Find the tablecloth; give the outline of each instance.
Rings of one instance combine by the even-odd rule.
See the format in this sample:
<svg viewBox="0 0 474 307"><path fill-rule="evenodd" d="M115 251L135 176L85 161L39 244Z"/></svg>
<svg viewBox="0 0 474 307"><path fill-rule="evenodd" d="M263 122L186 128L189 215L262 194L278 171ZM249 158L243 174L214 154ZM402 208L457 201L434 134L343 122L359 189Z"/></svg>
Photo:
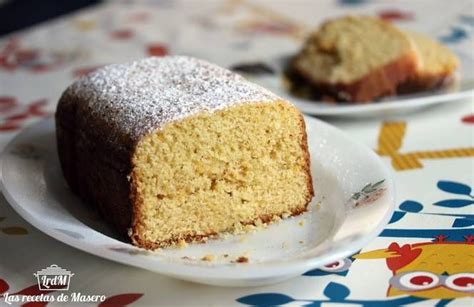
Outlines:
<svg viewBox="0 0 474 307"><path fill-rule="evenodd" d="M337 263L313 270L289 281L266 287L230 288L206 286L169 278L154 273L105 260L74 249L45 235L20 218L0 195L0 293L40 294L34 274L54 263L74 273L70 290L87 295L105 295L105 301L87 304L94 306L170 306L293 305L316 306L325 305L402 305L473 306L474 243L474 193L473 98L462 101L454 101L404 114L362 119L340 118L322 118L344 131L354 139L374 149L393 171L397 190L397 208L389 224L378 237L359 252ZM267 59L289 55L297 51L306 32L326 18L351 13L371 14L392 21L401 27L420 31L441 40L462 57L474 59L474 1L376 1L350 0L328 1L183 1L163 0L159 1L110 1L45 23L0 39L0 146L4 147L21 129L53 113L62 90L77 77L105 64L121 62L152 55L185 54L200 57L227 67L240 63L263 62ZM417 271L429 272L454 285L455 291L442 286L425 291L397 290L390 286L400 269L409 265L421 285L424 281L422 275L416 276ZM25 306L59 306L59 302L43 303L36 302ZM461 67L467 72L474 67Z"/></svg>

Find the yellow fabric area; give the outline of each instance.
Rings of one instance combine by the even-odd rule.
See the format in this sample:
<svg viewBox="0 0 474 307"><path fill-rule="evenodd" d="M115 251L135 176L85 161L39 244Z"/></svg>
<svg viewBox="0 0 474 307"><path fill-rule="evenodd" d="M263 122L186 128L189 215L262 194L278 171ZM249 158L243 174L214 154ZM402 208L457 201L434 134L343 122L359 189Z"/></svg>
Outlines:
<svg viewBox="0 0 474 307"><path fill-rule="evenodd" d="M381 127L378 139L378 147L376 151L380 156L389 156L392 160L392 165L394 169L398 171L422 168L423 166L421 160L426 159L441 159L465 157L474 157L474 147L444 149L436 150L418 151L403 153L399 151L401 147L405 136L406 126L406 122L384 122Z"/></svg>

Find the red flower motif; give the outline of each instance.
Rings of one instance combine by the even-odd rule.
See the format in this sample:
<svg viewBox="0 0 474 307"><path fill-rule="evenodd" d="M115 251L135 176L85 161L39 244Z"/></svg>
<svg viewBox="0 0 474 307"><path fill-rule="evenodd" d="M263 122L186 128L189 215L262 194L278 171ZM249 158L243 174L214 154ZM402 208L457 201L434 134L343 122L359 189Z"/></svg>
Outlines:
<svg viewBox="0 0 474 307"><path fill-rule="evenodd" d="M293 26L288 24L282 23L263 23L261 24L256 24L254 30L256 31L260 31L264 33L281 34L286 34L291 33L295 30Z"/></svg>
<svg viewBox="0 0 474 307"><path fill-rule="evenodd" d="M435 236L435 242L439 243L443 242L444 243L448 237L444 235L439 235Z"/></svg>
<svg viewBox="0 0 474 307"><path fill-rule="evenodd" d="M461 121L466 124L474 124L474 114L469 114L471 115L467 115L463 117L462 117Z"/></svg>
<svg viewBox="0 0 474 307"><path fill-rule="evenodd" d="M95 65L97 66L83 67L79 68L74 70L72 73L75 78L82 77L80 76L86 75L96 70L101 67L103 66L101 65Z"/></svg>
<svg viewBox="0 0 474 307"><path fill-rule="evenodd" d="M134 302L144 295L140 293L128 293L126 294L122 294L113 296L108 298L103 302L99 304L99 307L118 307L125 306Z"/></svg>
<svg viewBox="0 0 474 307"><path fill-rule="evenodd" d="M26 105L22 105L17 102L15 98L6 96L4 97L0 97L0 115L6 115L0 121L0 132L4 131L6 132L16 130L22 127L25 121L32 117L44 117L50 114L42 109L47 105L47 99L42 99L38 100Z"/></svg>
<svg viewBox="0 0 474 307"><path fill-rule="evenodd" d="M468 236L464 236L464 237L466 241L466 243L470 243L468 244L474 243L474 235L466 235Z"/></svg>
<svg viewBox="0 0 474 307"><path fill-rule="evenodd" d="M9 287L9 285L5 280L1 279L0 280L0 294L4 293L4 292L8 291Z"/></svg>
<svg viewBox="0 0 474 307"><path fill-rule="evenodd" d="M130 39L134 34L134 32L130 29L120 29L122 30L117 30L110 33L110 36L114 39L123 40Z"/></svg>
<svg viewBox="0 0 474 307"><path fill-rule="evenodd" d="M2 49L0 49L0 68L4 68L6 70L12 70L16 68L16 64L12 56L11 55L18 47L19 43L17 39L15 38L10 38L6 43Z"/></svg>
<svg viewBox="0 0 474 307"><path fill-rule="evenodd" d="M0 68L7 70L14 70L21 66L29 67L34 70L37 61L39 56L39 52L34 49L29 49L21 48L18 39L14 38L8 40L4 47L0 51Z"/></svg>
<svg viewBox="0 0 474 307"><path fill-rule="evenodd" d="M16 101L14 97L6 96L0 96L0 115L3 114L7 113L14 109L15 108L17 104Z"/></svg>
<svg viewBox="0 0 474 307"><path fill-rule="evenodd" d="M168 54L168 50L166 46L163 44L158 43L154 43L147 46L147 54L150 56L164 56Z"/></svg>
<svg viewBox="0 0 474 307"><path fill-rule="evenodd" d="M397 10L395 9L390 9L386 10L383 10L379 12L378 13L379 18L380 18L387 21L402 21L413 20L414 18L414 14L410 12Z"/></svg>
<svg viewBox="0 0 474 307"><path fill-rule="evenodd" d="M39 63L31 66L31 70L34 72L44 72L49 70L53 68L53 65L41 63Z"/></svg>
<svg viewBox="0 0 474 307"><path fill-rule="evenodd" d="M0 46L0 68L9 71L13 71L17 69L23 69L35 72L44 72L56 68L65 62L70 60L74 57L74 53L68 56L54 52L48 52L50 53L42 52L37 49L26 48L20 46L20 41L16 38L11 38L2 46Z"/></svg>
<svg viewBox="0 0 474 307"><path fill-rule="evenodd" d="M20 306L25 307L42 307L47 306L48 302L30 302L28 303L23 304Z"/></svg>
<svg viewBox="0 0 474 307"><path fill-rule="evenodd" d="M131 21L134 22L141 22L145 21L149 18L149 14L146 12L140 12L132 14L127 18Z"/></svg>
<svg viewBox="0 0 474 307"><path fill-rule="evenodd" d="M35 60L38 56L38 52L37 50L27 49L25 50L19 50L15 52L16 58L19 62L26 62Z"/></svg>

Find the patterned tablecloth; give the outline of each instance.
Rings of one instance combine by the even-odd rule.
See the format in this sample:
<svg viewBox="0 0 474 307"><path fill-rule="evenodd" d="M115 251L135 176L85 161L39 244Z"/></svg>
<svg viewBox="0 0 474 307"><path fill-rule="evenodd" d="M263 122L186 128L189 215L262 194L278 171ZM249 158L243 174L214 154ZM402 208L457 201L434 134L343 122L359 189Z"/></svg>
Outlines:
<svg viewBox="0 0 474 307"><path fill-rule="evenodd" d="M308 272L299 277L277 285L255 288L219 288L184 282L96 257L74 249L43 234L21 219L0 195L0 293L35 295L40 293L33 273L54 263L74 273L70 290L87 295L106 295L103 306L200 305L273 305L286 304L316 306L326 303L375 306L408 304L427 305L473 306L474 264L474 192L473 98L465 101L452 102L404 115L360 120L350 119L324 119L348 133L352 138L373 148L393 170L397 186L397 209L390 223L380 236L356 254L335 264ZM158 1L133 1L108 2L0 39L0 144L1 148L22 128L53 113L59 96L64 88L75 78L105 64L125 61L150 55L186 54L208 59L226 67L243 62L263 62L267 59L291 54L297 50L306 31L328 17L353 12L372 14L393 21L402 27L421 31L441 40L463 57L474 59L474 1L386 1L376 2L367 0L311 1L184 1ZM414 271L411 281L420 284L432 281L418 272L431 272L443 284L423 292L408 288L404 291L389 287L389 281L400 280L397 271ZM24 306L43 306L47 303L30 303Z"/></svg>

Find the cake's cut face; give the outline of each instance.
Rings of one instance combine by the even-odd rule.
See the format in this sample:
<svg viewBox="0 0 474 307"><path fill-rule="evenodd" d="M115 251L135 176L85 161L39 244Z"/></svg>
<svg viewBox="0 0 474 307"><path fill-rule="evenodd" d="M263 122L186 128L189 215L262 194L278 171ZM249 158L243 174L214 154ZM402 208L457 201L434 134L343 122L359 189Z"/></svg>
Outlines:
<svg viewBox="0 0 474 307"><path fill-rule="evenodd" d="M420 56L420 64L414 74L407 79L404 83L400 85L399 91L403 93L410 93L416 91L432 89L448 84L454 80L453 76L455 71L459 65L459 60L453 52L438 42L422 34L411 32L405 32L415 44Z"/></svg>
<svg viewBox="0 0 474 307"><path fill-rule="evenodd" d="M144 138L137 146L133 159L132 181L135 189L136 205L136 215L133 228L133 239L143 245L153 248L172 244L182 240L191 241L197 238L226 231L232 231L244 224L254 224L259 219L266 223L276 216L299 214L304 211L312 195L307 152L301 149L306 147L303 118L292 105L282 101L277 103L254 103L237 106L211 114L201 114L167 126L163 129Z"/></svg>
<svg viewBox="0 0 474 307"><path fill-rule="evenodd" d="M298 76L314 87L315 92L322 96L329 96L338 101L359 102L370 101L387 94L394 94L398 84L403 81L414 72L419 64L419 58L416 48L408 36L389 23L374 17L364 16L348 16L328 21L310 35L301 50L292 63L291 70Z"/></svg>
<svg viewBox="0 0 474 307"><path fill-rule="evenodd" d="M65 179L73 190L84 200L96 206L105 218L124 234L128 234L135 245L150 249L169 246L185 241L189 242L236 229L244 225L270 221L276 217L298 214L306 210L313 194L305 127L302 115L294 106L261 87L228 70L194 58L177 56L149 58L130 63L107 66L78 80L65 91L58 105L56 117L58 152Z"/></svg>
<svg viewBox="0 0 474 307"><path fill-rule="evenodd" d="M412 39L416 46L421 57L421 64L418 70L419 74L434 75L450 75L456 70L459 65L459 61L453 52L438 42L422 34L411 32L407 32L407 35Z"/></svg>

